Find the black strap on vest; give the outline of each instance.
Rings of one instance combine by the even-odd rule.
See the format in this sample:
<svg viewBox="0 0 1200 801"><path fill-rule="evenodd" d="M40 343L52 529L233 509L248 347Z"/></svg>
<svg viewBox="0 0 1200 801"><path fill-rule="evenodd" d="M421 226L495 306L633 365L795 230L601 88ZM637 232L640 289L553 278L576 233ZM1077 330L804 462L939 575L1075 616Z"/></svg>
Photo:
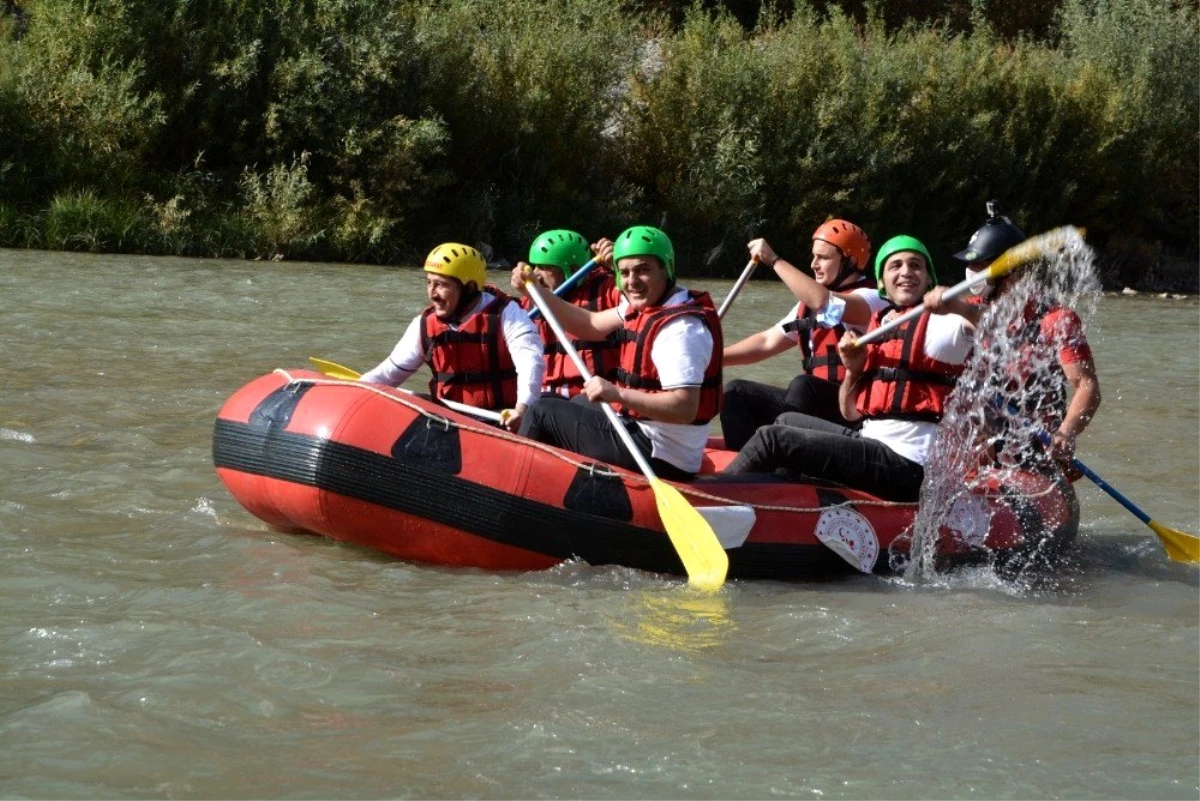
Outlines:
<svg viewBox="0 0 1200 801"><path fill-rule="evenodd" d="M816 312L805 305L801 316L782 325L784 332L797 332L802 357L801 362L803 372L813 376L818 368L826 367L826 376L815 376L837 384L837 371L843 364L835 345L826 347L824 354L814 355L811 336L814 330L820 327L815 319ZM870 280L863 277L845 286L839 286L850 273L846 273L844 260L842 271L835 281L836 291L846 291L871 286ZM838 341L846 334L846 328L840 324L831 328Z"/></svg>
<svg viewBox="0 0 1200 801"><path fill-rule="evenodd" d="M485 371L453 372L433 372L434 379L440 384L446 385L461 384L478 384L486 382L492 384L497 402L502 402L503 395L501 391L500 382L506 379L517 377L517 373L515 368L500 370L497 359L492 359L494 369Z"/></svg>

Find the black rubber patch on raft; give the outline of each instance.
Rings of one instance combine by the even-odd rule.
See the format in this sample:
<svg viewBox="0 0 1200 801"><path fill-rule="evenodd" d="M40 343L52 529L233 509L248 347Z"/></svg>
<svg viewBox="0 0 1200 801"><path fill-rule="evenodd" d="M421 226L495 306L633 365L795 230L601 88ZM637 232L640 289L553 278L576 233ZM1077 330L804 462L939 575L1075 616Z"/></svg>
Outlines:
<svg viewBox="0 0 1200 801"><path fill-rule="evenodd" d="M249 415L249 425L256 429L277 428L281 429L286 428L300 400L313 385L309 383L291 383L273 391L264 398Z"/></svg>
<svg viewBox="0 0 1200 801"><path fill-rule="evenodd" d="M418 416L402 433L393 445L391 451L392 457L403 462L419 464L422 469L455 476L462 471L462 453L458 427L426 416Z"/></svg>
<svg viewBox="0 0 1200 801"><path fill-rule="evenodd" d="M632 520L633 515L632 504L624 484L620 477L601 465L579 466L564 499L564 507L569 510L588 513L626 522Z"/></svg>

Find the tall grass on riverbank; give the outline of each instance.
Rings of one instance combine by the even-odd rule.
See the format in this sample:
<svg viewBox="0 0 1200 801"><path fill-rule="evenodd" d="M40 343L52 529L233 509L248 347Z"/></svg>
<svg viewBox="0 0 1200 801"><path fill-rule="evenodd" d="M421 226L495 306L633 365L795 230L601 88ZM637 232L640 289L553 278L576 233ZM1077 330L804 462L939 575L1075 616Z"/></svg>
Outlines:
<svg viewBox="0 0 1200 801"><path fill-rule="evenodd" d="M1067 222L1088 226L1093 244L1110 252L1110 282L1134 284L1165 253L1194 259L1200 248L1200 39L1196 6L1165 0L1062 0L1051 40L1000 40L979 14L971 31L951 33L939 25L884 26L882 13L857 22L831 4L821 13L801 3L785 18L764 14L750 31L730 16L693 7L675 27L664 18L627 12L620 0L433 0L382 5L364 0L204 0L180 5L144 0L30 0L23 37L0 36L0 245L207 255L391 262L412 259L443 238L489 243L501 257L517 258L539 228L572 226L595 238L639 220L663 224L676 240L688 273L733 274L748 236L767 235L784 253L803 254L810 230L829 214L850 216L880 240L903 229L934 242L936 257L956 250L981 220L985 199L999 196L1009 214L1031 232Z"/></svg>

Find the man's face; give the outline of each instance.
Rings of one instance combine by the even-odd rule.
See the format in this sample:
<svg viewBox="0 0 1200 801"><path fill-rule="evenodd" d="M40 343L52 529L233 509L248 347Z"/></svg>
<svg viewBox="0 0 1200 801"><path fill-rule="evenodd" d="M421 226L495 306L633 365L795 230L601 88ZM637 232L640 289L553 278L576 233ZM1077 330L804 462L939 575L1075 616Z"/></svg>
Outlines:
<svg viewBox="0 0 1200 801"><path fill-rule="evenodd" d="M930 287L930 278L924 256L914 251L900 251L889 256L883 267L883 278L885 290L893 303L901 307L910 307L919 304Z"/></svg>
<svg viewBox="0 0 1200 801"><path fill-rule="evenodd" d="M620 274L624 293L632 309L640 310L660 303L669 283L667 271L657 258L649 256L630 256L620 260L617 265L617 269Z"/></svg>
<svg viewBox="0 0 1200 801"><path fill-rule="evenodd" d="M532 269L540 284L545 286L552 291L562 284L565 279L564 271L559 267L546 265L532 265Z"/></svg>
<svg viewBox="0 0 1200 801"><path fill-rule="evenodd" d="M463 285L455 278L426 272L426 293L437 317L444 320L450 317L457 308L463 293Z"/></svg>
<svg viewBox="0 0 1200 801"><path fill-rule="evenodd" d="M988 260L968 263L965 269L965 276L968 280L986 271L994 260ZM995 287L993 280L984 281L972 286L971 290L971 294L987 298L993 294Z"/></svg>
<svg viewBox="0 0 1200 801"><path fill-rule="evenodd" d="M838 248L822 240L813 240L811 268L817 282L827 287L832 287L842 266L842 254Z"/></svg>

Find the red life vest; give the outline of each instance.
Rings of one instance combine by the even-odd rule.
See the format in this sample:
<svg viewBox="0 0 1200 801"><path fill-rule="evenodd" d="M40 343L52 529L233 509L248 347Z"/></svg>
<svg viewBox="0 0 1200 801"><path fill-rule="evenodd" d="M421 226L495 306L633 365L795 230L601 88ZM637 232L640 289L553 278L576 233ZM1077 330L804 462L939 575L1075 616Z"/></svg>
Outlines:
<svg viewBox="0 0 1200 801"><path fill-rule="evenodd" d="M796 318L782 326L786 332L799 332L798 346L801 354L803 372L829 382L840 384L844 376L845 370L837 350L837 346L847 329L840 324L831 328L820 326L816 320L816 312L799 303ZM877 285L871 278L863 277L845 286L839 287L837 291L846 292L861 288L873 288Z"/></svg>
<svg viewBox="0 0 1200 801"><path fill-rule="evenodd" d="M571 397L580 394L585 382L552 329L542 315L532 320L543 338L546 369L543 381L543 391ZM570 303L593 312L616 307L620 300L620 293L616 286L612 273L597 266L584 281L562 298ZM573 344L592 374L610 378L618 363L620 341L611 335L606 340L591 342L572 339ZM521 306L527 310L534 307L533 301L527 297L521 299Z"/></svg>
<svg viewBox="0 0 1200 801"><path fill-rule="evenodd" d="M855 391L856 407L861 414L872 419L895 419L936 422L942 418L946 400L963 368L961 364L953 364L929 357L924 350L926 334L931 314L926 312L896 329L885 341L868 344L864 371ZM869 330L879 328L884 316L893 309L884 309L873 317Z"/></svg>
<svg viewBox="0 0 1200 801"><path fill-rule="evenodd" d="M494 296L492 300L455 330L449 324L438 319L431 306L422 313L422 345L432 374L429 389L432 396L491 410L511 408L517 404L517 373L503 333L501 314L511 299L492 285L486 285L484 291Z"/></svg>
<svg viewBox="0 0 1200 801"><path fill-rule="evenodd" d="M723 395L722 362L723 341L720 321L710 296L707 292L688 291L689 299L683 303L671 306L650 307L640 311L630 310L625 317L625 327L616 331L620 344L620 363L615 375L615 382L629 388L650 392L662 392L658 371L651 358L654 341L665 324L683 315L692 315L700 318L713 336L713 356L705 369L700 390L700 403L692 425L706 424L719 414ZM622 413L636 418L645 416L626 409ZM673 287L666 292L668 296L675 292Z"/></svg>

